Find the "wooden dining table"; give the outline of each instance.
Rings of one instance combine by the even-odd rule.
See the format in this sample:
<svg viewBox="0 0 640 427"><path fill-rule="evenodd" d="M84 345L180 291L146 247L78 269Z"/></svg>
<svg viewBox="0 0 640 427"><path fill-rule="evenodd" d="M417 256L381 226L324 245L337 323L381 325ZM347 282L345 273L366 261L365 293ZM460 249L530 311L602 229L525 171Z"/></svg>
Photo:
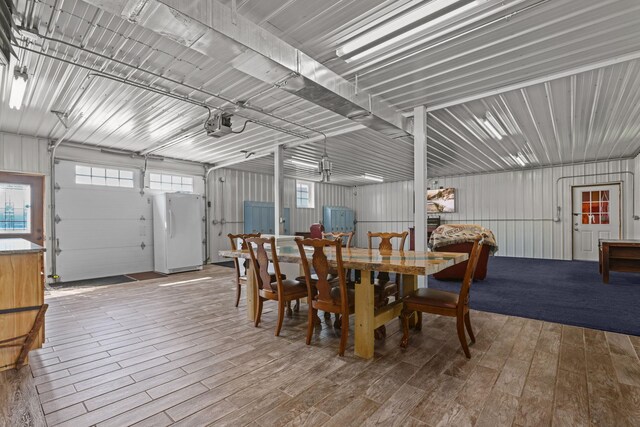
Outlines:
<svg viewBox="0 0 640 427"><path fill-rule="evenodd" d="M468 259L468 254L447 252L391 251L381 251L376 249L342 248L343 268L360 271L360 282L355 285L355 312L354 351L357 356L367 359L374 358L374 333L375 329L398 317L402 309L401 301L395 301L384 307L376 309L374 303L374 291L371 272L384 272L401 274L401 296L416 289L418 284L417 277L431 275ZM257 286L251 265L247 272L247 319L253 321L255 317L257 305ZM296 245L285 244L275 247L279 263L290 263L301 264L301 256ZM250 255L248 250L220 250L219 255L223 257L249 259ZM335 250L326 250L327 257L332 267L337 267ZM312 251L309 247L308 260L312 255ZM271 259L271 250L266 251Z"/></svg>

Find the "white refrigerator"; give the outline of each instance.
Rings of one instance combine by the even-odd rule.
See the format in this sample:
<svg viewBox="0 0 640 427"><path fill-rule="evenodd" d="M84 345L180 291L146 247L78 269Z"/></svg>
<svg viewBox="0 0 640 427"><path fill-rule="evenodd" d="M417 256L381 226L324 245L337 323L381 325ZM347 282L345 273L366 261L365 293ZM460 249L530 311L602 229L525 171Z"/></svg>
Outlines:
<svg viewBox="0 0 640 427"><path fill-rule="evenodd" d="M167 274L178 272L202 269L203 259L203 226L204 206L202 196L188 193L167 193L154 196L153 201L154 255L154 271Z"/></svg>

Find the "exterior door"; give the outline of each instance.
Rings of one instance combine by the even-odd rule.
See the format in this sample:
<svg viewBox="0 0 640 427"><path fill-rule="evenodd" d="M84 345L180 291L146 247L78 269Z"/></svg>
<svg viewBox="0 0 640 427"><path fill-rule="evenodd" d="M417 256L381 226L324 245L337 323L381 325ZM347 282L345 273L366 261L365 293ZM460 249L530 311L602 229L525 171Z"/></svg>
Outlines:
<svg viewBox="0 0 640 427"><path fill-rule="evenodd" d="M44 193L44 176L0 172L0 238L22 238L44 247L44 229L43 225L44 217L43 211Z"/></svg>
<svg viewBox="0 0 640 427"><path fill-rule="evenodd" d="M619 239L621 234L620 213L620 184L611 185L585 186L573 187L573 211L572 216L573 238L573 258L577 260L585 260L598 261L598 239Z"/></svg>

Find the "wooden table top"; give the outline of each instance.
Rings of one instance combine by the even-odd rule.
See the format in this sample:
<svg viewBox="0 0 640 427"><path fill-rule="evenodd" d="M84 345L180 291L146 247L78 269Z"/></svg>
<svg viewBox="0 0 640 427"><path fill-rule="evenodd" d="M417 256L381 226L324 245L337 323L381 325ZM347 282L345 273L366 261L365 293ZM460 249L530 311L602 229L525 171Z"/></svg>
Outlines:
<svg viewBox="0 0 640 427"><path fill-rule="evenodd" d="M376 249L372 250L360 248L342 248L343 267L350 269L372 271L380 271L416 275L430 275L468 259L468 254L464 253L440 252L393 251L387 252L382 252ZM301 258L297 246L283 245L276 248L278 261L284 263L301 263ZM235 258L250 258L249 250L220 250L219 255L224 257ZM332 267L336 267L335 250L329 248L326 253ZM313 251L309 247L308 258L310 259ZM271 259L271 250L266 251Z"/></svg>

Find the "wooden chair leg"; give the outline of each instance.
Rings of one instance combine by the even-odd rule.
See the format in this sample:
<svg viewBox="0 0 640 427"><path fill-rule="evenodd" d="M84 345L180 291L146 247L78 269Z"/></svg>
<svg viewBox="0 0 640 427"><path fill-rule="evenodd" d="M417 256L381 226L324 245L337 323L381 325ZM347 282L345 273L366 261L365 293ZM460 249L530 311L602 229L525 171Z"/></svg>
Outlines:
<svg viewBox="0 0 640 427"><path fill-rule="evenodd" d="M414 328L417 331L421 331L422 329L422 312L418 311L416 316L417 318Z"/></svg>
<svg viewBox="0 0 640 427"><path fill-rule="evenodd" d="M291 317L293 316L293 312L291 306L291 301L287 301L286 306L286 312L287 316Z"/></svg>
<svg viewBox="0 0 640 427"><path fill-rule="evenodd" d="M466 338L465 331L464 321L463 317L457 317L457 321L456 323L458 336L462 347L465 354L468 359L472 358L471 357Z"/></svg>
<svg viewBox="0 0 640 427"><path fill-rule="evenodd" d="M313 332L314 328L315 320L317 316L316 311L318 310L313 309L310 305L308 312L308 323L306 341L306 345L310 345Z"/></svg>
<svg viewBox="0 0 640 427"><path fill-rule="evenodd" d="M475 338L471 325L469 312L467 312L464 319L467 331L470 337L471 342L474 343L476 342Z"/></svg>
<svg viewBox="0 0 640 427"><path fill-rule="evenodd" d="M339 314L336 314L334 324L334 328L339 329L342 327L342 317L344 317L339 315Z"/></svg>
<svg viewBox="0 0 640 427"><path fill-rule="evenodd" d="M285 305L284 301L280 300L278 300L278 317L276 329L275 334L275 336L279 336L283 322L284 317Z"/></svg>
<svg viewBox="0 0 640 427"><path fill-rule="evenodd" d="M405 310L403 309L400 316L402 323L402 331L403 333L400 344L400 347L405 348L408 346L409 326L409 317L412 313L411 311Z"/></svg>
<svg viewBox="0 0 640 427"><path fill-rule="evenodd" d="M324 312L324 317L325 321L330 321L331 317L331 313L327 311Z"/></svg>
<svg viewBox="0 0 640 427"><path fill-rule="evenodd" d="M300 299L296 299L295 302L296 300L294 307L294 312L299 312L300 308Z"/></svg>
<svg viewBox="0 0 640 427"><path fill-rule="evenodd" d="M48 304L43 304L40 308L37 314L32 327L30 331L25 338L24 342L15 364L15 368L19 369L23 366L28 354L42 327L44 322L44 315L48 308Z"/></svg>
<svg viewBox="0 0 640 427"><path fill-rule="evenodd" d="M263 307L263 303L264 299L259 296L258 297L258 305L256 314L255 318L255 322L254 326L257 327L258 327L261 319L261 316Z"/></svg>
<svg viewBox="0 0 640 427"><path fill-rule="evenodd" d="M343 314L341 317L342 329L341 333L341 337L339 351L339 356L344 356L346 345L348 338L349 320L349 316Z"/></svg>
<svg viewBox="0 0 640 427"><path fill-rule="evenodd" d="M236 300L235 307L238 307L241 295L241 286L240 282L237 282L236 285Z"/></svg>

